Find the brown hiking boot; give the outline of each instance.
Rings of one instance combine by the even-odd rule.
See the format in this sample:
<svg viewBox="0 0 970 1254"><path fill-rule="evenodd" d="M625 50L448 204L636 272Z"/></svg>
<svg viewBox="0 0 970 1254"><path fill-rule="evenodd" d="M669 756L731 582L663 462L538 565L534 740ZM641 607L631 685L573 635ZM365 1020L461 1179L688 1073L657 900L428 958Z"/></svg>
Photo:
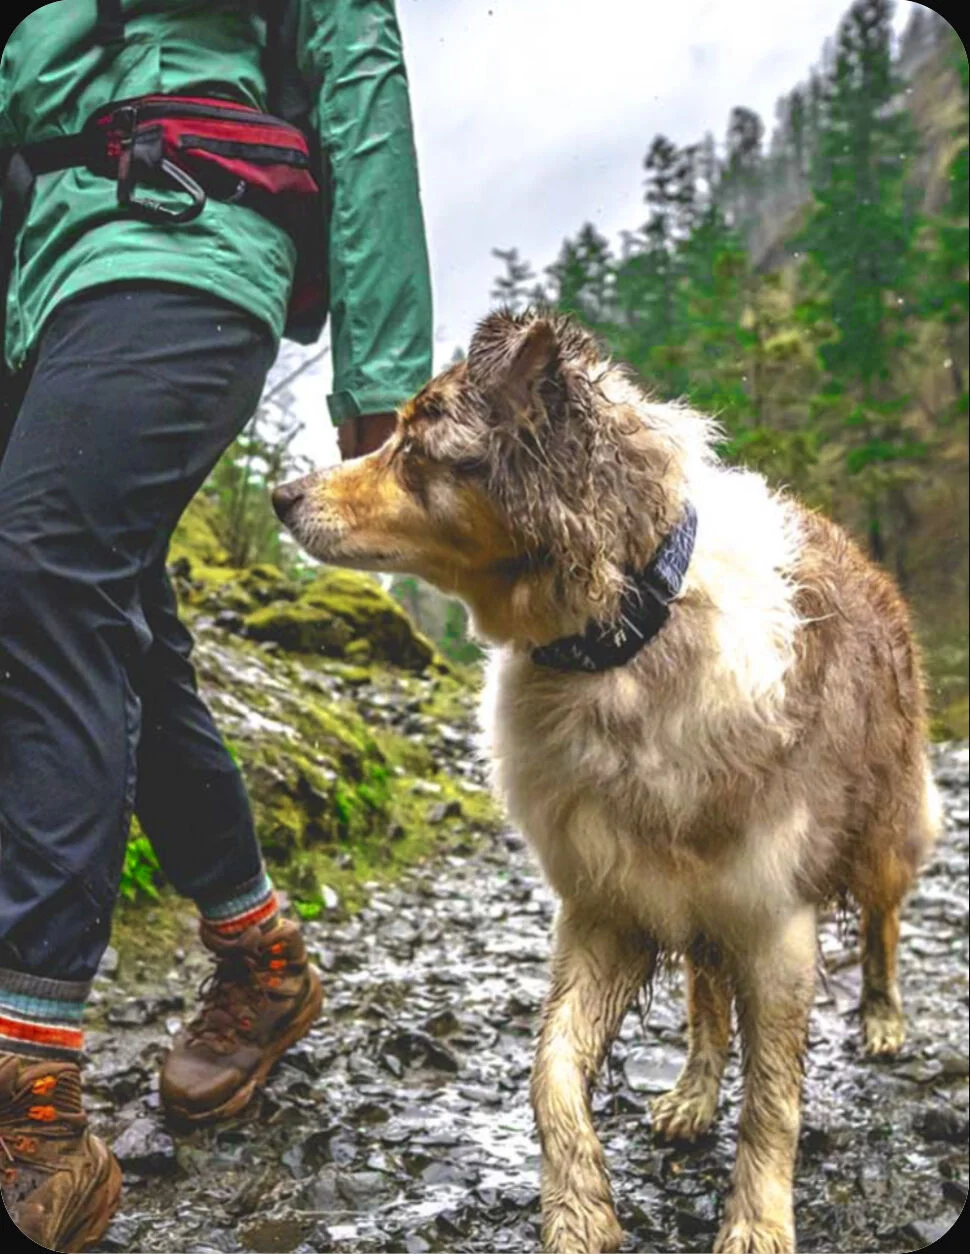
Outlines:
<svg viewBox="0 0 970 1254"><path fill-rule="evenodd" d="M80 1251L101 1238L120 1200L122 1178L118 1163L105 1144L90 1132L81 1104L80 1072L77 1064L51 1061L0 1052L0 1190L8 1214L20 1231L41 1247L57 1251Z"/></svg>
<svg viewBox="0 0 970 1254"><path fill-rule="evenodd" d="M211 1122L237 1113L247 1105L279 1057L308 1031L320 1012L323 994L318 974L309 964L298 924L280 918L267 932L255 925L235 938L225 939L203 921L200 929L202 942L216 955L217 967L200 989L203 1001L199 1015L178 1038L163 1064L159 1093L169 1116L188 1123Z"/></svg>

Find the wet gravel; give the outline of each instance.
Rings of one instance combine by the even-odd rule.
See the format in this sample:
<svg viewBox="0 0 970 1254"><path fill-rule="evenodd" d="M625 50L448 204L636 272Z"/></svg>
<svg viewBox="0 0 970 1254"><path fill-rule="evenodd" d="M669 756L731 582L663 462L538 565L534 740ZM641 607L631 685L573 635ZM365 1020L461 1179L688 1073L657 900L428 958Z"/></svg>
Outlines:
<svg viewBox="0 0 970 1254"><path fill-rule="evenodd" d="M100 1249L232 1254L236 1251L524 1251L538 1248L538 1149L528 1102L528 1075L536 1018L543 992L553 903L518 836L510 833L420 869L391 889L374 887L369 906L353 919L333 916L307 926L310 946L325 974L328 998L321 1023L277 1067L265 1092L246 1115L220 1128L178 1137L166 1129L158 1108L156 1065L189 1008L206 960L201 952L159 954L159 969L136 983L119 978L110 953L97 986L106 1029L91 1034L86 1082L96 1126L111 1141L125 1169L124 1201ZM922 1248L950 1229L968 1197L968 755L965 746L937 750L937 772L946 796L947 832L908 903L903 926L901 981L911 1031L899 1059L877 1065L861 1058L856 1008L859 985L854 928L826 921L821 942L822 977L812 1022L795 1203L802 1251L907 1251ZM612 1169L627 1251L710 1251L732 1160L739 1096L738 1058L732 1060L715 1129L694 1148L662 1148L651 1140L648 1100L671 1085L684 1056L684 1012L678 974L658 986L644 1024L631 1010L595 1098L598 1124Z"/></svg>

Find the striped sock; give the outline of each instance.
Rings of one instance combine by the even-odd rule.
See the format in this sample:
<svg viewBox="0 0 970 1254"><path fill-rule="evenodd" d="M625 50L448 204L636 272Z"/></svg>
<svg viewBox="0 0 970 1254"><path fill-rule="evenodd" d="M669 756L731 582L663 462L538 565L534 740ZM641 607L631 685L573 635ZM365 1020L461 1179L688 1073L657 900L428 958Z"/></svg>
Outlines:
<svg viewBox="0 0 970 1254"><path fill-rule="evenodd" d="M78 1063L84 1040L81 1022L90 987L89 983L60 981L0 968L0 1051Z"/></svg>
<svg viewBox="0 0 970 1254"><path fill-rule="evenodd" d="M232 937L257 924L265 931L274 925L279 915L279 904L275 890L267 874L263 870L258 876L235 889L231 895L218 901L199 902L200 913L208 927L224 937Z"/></svg>

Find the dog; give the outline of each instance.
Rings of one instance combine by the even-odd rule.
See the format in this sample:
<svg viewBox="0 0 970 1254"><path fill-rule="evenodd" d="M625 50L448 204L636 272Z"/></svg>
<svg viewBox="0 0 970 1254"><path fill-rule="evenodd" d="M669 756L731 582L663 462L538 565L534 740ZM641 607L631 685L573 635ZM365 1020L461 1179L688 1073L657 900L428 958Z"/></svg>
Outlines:
<svg viewBox="0 0 970 1254"><path fill-rule="evenodd" d="M590 1088L631 1002L650 980L662 954L684 956L689 1033L686 1064L672 1089L652 1104L653 1129L661 1138L691 1140L713 1121L735 1013L742 1044L744 1091L732 1180L714 1250L727 1254L795 1249L792 1185L800 1116L800 1082L815 975L818 913L828 902L852 899L861 910L863 1048L871 1055L893 1055L905 1036L895 965L901 903L940 825L940 803L928 768L920 662L903 601L892 583L836 525L768 486L760 475L718 463L715 424L681 405L652 402L577 322L535 311L491 314L477 328L466 358L445 369L398 412L396 432L379 451L277 488L273 505L296 539L323 563L416 574L466 602L479 635L492 645L483 702L484 724L499 791L559 898L551 976L535 1057L530 1090L540 1139L543 1244L551 1252L615 1251L621 1240L602 1149L591 1121Z"/></svg>

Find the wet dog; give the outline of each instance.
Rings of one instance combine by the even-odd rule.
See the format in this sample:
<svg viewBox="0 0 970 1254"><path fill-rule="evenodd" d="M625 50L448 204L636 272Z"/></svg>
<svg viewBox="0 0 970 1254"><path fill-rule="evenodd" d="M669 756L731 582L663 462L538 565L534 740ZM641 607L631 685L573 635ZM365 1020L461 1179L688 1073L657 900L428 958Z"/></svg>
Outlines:
<svg viewBox="0 0 970 1254"><path fill-rule="evenodd" d="M651 403L580 327L562 318L494 314L479 325L466 358L434 378L399 414L396 433L380 451L277 489L273 503L296 538L316 557L331 564L417 574L467 602L479 634L493 645L484 708L497 785L560 898L551 977L530 1088L542 1146L543 1243L553 1251L613 1251L622 1240L588 1093L626 1011L666 950L686 957L689 1042L684 1072L653 1108L654 1131L663 1138L696 1139L714 1117L736 1009L744 1066L744 1093L732 1183L715 1249L722 1252L793 1250L792 1182L799 1126L800 1078L815 977L817 912L832 899L853 899L861 909L863 1046L873 1056L898 1051L905 1027L895 973L900 905L939 824L939 803L927 768L921 671L906 611L894 586L836 526L768 487L759 475L718 464L712 423L678 405Z"/></svg>

